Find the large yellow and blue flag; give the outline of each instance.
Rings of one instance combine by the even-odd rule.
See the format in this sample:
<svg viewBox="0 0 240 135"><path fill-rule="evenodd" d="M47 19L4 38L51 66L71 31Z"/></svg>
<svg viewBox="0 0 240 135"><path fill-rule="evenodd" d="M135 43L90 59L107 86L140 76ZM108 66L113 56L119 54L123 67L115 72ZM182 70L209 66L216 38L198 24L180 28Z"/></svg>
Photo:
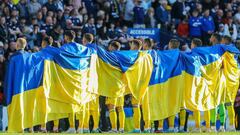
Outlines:
<svg viewBox="0 0 240 135"><path fill-rule="evenodd" d="M8 107L9 117L9 132L18 132L26 128L45 123L50 120L54 120L66 117L71 113L82 111L85 104L94 99L99 95L110 97L118 97L127 94L131 94L143 104L143 109L148 111L145 115L151 120L159 120L176 114L182 107L191 110L198 110L202 111L211 109L215 107L221 102L232 102L239 84L239 69L234 55L240 52L232 45L219 45L211 47L197 48L188 53L182 52L178 50L160 51L153 50L149 51L123 51L109 52L96 45L91 44L86 47L76 43L64 44L61 48L48 47L37 53L21 53L17 54L11 58L5 83L5 94ZM18 124L14 123L18 120Z"/></svg>

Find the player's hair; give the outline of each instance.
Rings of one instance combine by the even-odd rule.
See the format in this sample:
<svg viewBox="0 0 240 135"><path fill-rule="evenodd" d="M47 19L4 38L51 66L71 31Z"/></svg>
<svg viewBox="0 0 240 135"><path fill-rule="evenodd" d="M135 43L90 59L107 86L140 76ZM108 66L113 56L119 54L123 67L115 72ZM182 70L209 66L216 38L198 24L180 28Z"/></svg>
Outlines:
<svg viewBox="0 0 240 135"><path fill-rule="evenodd" d="M232 43L232 38L229 36L225 35L224 37L223 35L223 39L227 42L224 44L228 44Z"/></svg>
<svg viewBox="0 0 240 135"><path fill-rule="evenodd" d="M83 38L86 39L87 42L92 43L94 41L94 37L93 34L89 33L87 33L83 35Z"/></svg>
<svg viewBox="0 0 240 135"><path fill-rule="evenodd" d="M154 42L153 39L149 38L145 38L147 39L144 39L144 41L150 49L151 48L154 46Z"/></svg>
<svg viewBox="0 0 240 135"><path fill-rule="evenodd" d="M76 33L75 32L71 30L66 30L68 31L65 31L64 35L68 37L69 37L70 40L74 40L76 35Z"/></svg>
<svg viewBox="0 0 240 135"><path fill-rule="evenodd" d="M27 42L25 38L18 38L17 41L19 44L18 45L19 49L25 49L25 48L27 44Z"/></svg>
<svg viewBox="0 0 240 135"><path fill-rule="evenodd" d="M134 45L138 47L136 48L140 49L142 46L142 41L138 39L134 39L129 42L129 43Z"/></svg>
<svg viewBox="0 0 240 135"><path fill-rule="evenodd" d="M193 38L192 41L193 44L197 47L203 46L202 45L202 41L201 40L197 38Z"/></svg>
<svg viewBox="0 0 240 135"><path fill-rule="evenodd" d="M180 41L176 39L172 39L168 42L172 45L172 49L178 49L180 45Z"/></svg>
<svg viewBox="0 0 240 135"><path fill-rule="evenodd" d="M53 43L53 38L51 36L47 36L43 38L43 42L44 40L47 44L48 45L52 45Z"/></svg>
<svg viewBox="0 0 240 135"><path fill-rule="evenodd" d="M217 41L219 44L221 42L221 38L222 38L220 34L216 33L213 33L212 35Z"/></svg>
<svg viewBox="0 0 240 135"><path fill-rule="evenodd" d="M117 41L113 41L109 43L111 44L110 45L116 49L114 50L120 50L121 46L121 44Z"/></svg>

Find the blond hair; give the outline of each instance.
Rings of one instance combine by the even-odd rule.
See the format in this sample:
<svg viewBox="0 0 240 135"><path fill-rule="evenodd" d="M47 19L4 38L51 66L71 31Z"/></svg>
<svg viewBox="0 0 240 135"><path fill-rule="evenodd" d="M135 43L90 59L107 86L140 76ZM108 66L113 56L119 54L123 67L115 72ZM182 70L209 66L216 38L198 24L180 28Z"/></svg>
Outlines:
<svg viewBox="0 0 240 135"><path fill-rule="evenodd" d="M18 38L17 41L17 48L20 49L25 49L25 48L27 44L27 42L25 38Z"/></svg>

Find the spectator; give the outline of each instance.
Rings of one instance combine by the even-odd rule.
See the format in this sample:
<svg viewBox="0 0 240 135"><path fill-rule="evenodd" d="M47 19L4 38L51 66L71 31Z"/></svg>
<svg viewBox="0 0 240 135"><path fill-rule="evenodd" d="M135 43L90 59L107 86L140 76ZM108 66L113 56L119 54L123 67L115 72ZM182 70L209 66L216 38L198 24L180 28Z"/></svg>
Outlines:
<svg viewBox="0 0 240 135"><path fill-rule="evenodd" d="M88 15L88 16L92 16L96 14L96 7L94 3L94 0L82 0L83 4L83 7L87 7L86 8Z"/></svg>
<svg viewBox="0 0 240 135"><path fill-rule="evenodd" d="M54 0L54 4L56 8L54 11L59 10L63 10L64 5L63 4L62 0ZM80 8L76 8L74 9L78 9ZM76 4L76 3L75 2L75 4ZM73 5L74 7L74 4Z"/></svg>
<svg viewBox="0 0 240 135"><path fill-rule="evenodd" d="M38 38L38 29L34 28L35 29L30 29L28 26L23 32L27 40L28 45L27 48L29 49L33 49L34 46L38 46L38 44L35 44L35 42Z"/></svg>
<svg viewBox="0 0 240 135"><path fill-rule="evenodd" d="M61 25L61 27L64 27L66 20L64 20L63 11L59 9L58 9L56 13L56 20L58 25Z"/></svg>
<svg viewBox="0 0 240 135"><path fill-rule="evenodd" d="M145 20L144 18L145 22L146 28L155 28L156 26L156 20L154 16L154 9L153 8L149 8L146 15L145 16Z"/></svg>
<svg viewBox="0 0 240 135"><path fill-rule="evenodd" d="M82 0L73 0L69 1L71 5L73 5L74 10L75 9L78 9L83 6L82 4Z"/></svg>
<svg viewBox="0 0 240 135"><path fill-rule="evenodd" d="M237 10L238 8L238 12L234 15L234 18L236 22L240 22L240 6L238 6Z"/></svg>
<svg viewBox="0 0 240 135"><path fill-rule="evenodd" d="M56 25L52 28L54 29L51 31L49 35L52 37L54 44L53 42L53 46L58 46L56 45L62 43L63 39L63 34L62 36L63 32L63 31L60 25Z"/></svg>
<svg viewBox="0 0 240 135"><path fill-rule="evenodd" d="M151 4L152 8L157 9L160 5L160 1L158 0L152 0Z"/></svg>
<svg viewBox="0 0 240 135"><path fill-rule="evenodd" d="M48 0L48 2L43 5L46 6L47 10L50 11L56 11L57 9L56 5L54 4L53 0Z"/></svg>
<svg viewBox="0 0 240 135"><path fill-rule="evenodd" d="M8 28L9 26L9 31L10 35L9 35L11 40L16 40L17 39L17 35L18 37L21 33L18 23L18 17L17 19L18 13L18 12L15 8L11 13L11 16L9 24Z"/></svg>
<svg viewBox="0 0 240 135"><path fill-rule="evenodd" d="M3 42L0 42L0 56L3 56L5 52L4 47L4 46Z"/></svg>
<svg viewBox="0 0 240 135"><path fill-rule="evenodd" d="M120 9L119 4L117 0L108 0L109 4L109 14L110 12L109 17L109 22L111 23L115 23L115 24L119 23L120 16L121 12L120 14Z"/></svg>
<svg viewBox="0 0 240 135"><path fill-rule="evenodd" d="M145 28L144 20L145 12L144 8L142 6L142 0L137 0L135 3L135 7L133 9L134 18L133 21L134 26L132 27L137 28Z"/></svg>
<svg viewBox="0 0 240 135"><path fill-rule="evenodd" d="M202 5L199 3L197 3L196 6L196 10L200 13L202 13L203 9L202 10Z"/></svg>
<svg viewBox="0 0 240 135"><path fill-rule="evenodd" d="M127 26L123 26L121 30L121 32L118 38L118 39L122 45L122 49L125 50L129 50L128 41L132 40L131 39L127 32L128 32L128 27Z"/></svg>
<svg viewBox="0 0 240 135"><path fill-rule="evenodd" d="M27 0L20 0L19 5L18 3L17 7L19 10L19 17L21 17L28 18L29 16L27 5Z"/></svg>
<svg viewBox="0 0 240 135"><path fill-rule="evenodd" d="M186 0L178 0L173 4L172 9L174 10L171 10L171 16L173 20L174 24L176 24L176 25L180 23L180 20L184 19L184 18L187 14L187 13L189 9L188 10L186 9L185 8L185 3L184 1Z"/></svg>
<svg viewBox="0 0 240 135"><path fill-rule="evenodd" d="M18 25L21 32L23 32L23 30L27 27L26 24L26 19L24 18L19 18L18 24L16 25Z"/></svg>
<svg viewBox="0 0 240 135"><path fill-rule="evenodd" d="M214 8L213 7L210 11L210 14L214 19L217 14L217 12L219 9L219 5L215 5Z"/></svg>
<svg viewBox="0 0 240 135"><path fill-rule="evenodd" d="M4 43L7 41L8 37L8 31L7 30L8 28L6 24L6 20L4 16L0 17L0 41Z"/></svg>
<svg viewBox="0 0 240 135"><path fill-rule="evenodd" d="M41 9L41 5L36 1L38 0L31 0L29 4L27 5L28 11L30 15L31 16L35 14Z"/></svg>
<svg viewBox="0 0 240 135"><path fill-rule="evenodd" d="M45 23L41 25L40 30L46 32L48 34L51 32L49 31L53 29L53 21L51 17L49 16L47 17L46 18Z"/></svg>
<svg viewBox="0 0 240 135"><path fill-rule="evenodd" d="M38 0L38 3L42 5L43 5L49 1L47 0Z"/></svg>
<svg viewBox="0 0 240 135"><path fill-rule="evenodd" d="M177 33L180 37L187 38L189 34L189 30L188 19L186 18L182 20L180 24L179 24L177 29Z"/></svg>
<svg viewBox="0 0 240 135"><path fill-rule="evenodd" d="M161 5L157 8L155 13L157 22L159 24L161 24L161 27L166 28L167 28L167 27L169 24L170 19L170 15L168 11L167 10L167 2L168 1L164 0L162 2L161 0Z"/></svg>
<svg viewBox="0 0 240 135"><path fill-rule="evenodd" d="M71 20L72 24L73 24L72 29L77 30L81 29L81 22L79 18L78 19L78 15L79 15L77 10L75 9L74 9L70 12L70 16L69 19Z"/></svg>
<svg viewBox="0 0 240 135"><path fill-rule="evenodd" d="M89 33L94 34L92 35L96 35L96 31L95 22L94 18L89 18L88 21L88 23L84 25L82 30L82 34Z"/></svg>
<svg viewBox="0 0 240 135"><path fill-rule="evenodd" d="M226 24L228 23L229 19L232 19L233 15L232 16L232 11L227 11L224 18L223 19L223 23Z"/></svg>
<svg viewBox="0 0 240 135"><path fill-rule="evenodd" d="M127 0L126 4L125 8L126 6L124 16L124 22L128 27L132 27L133 23L132 25L133 15L134 1L135 0Z"/></svg>
<svg viewBox="0 0 240 135"><path fill-rule="evenodd" d="M209 43L209 39L211 35L215 30L215 27L213 19L209 14L209 9L207 9L204 11L204 15L202 19L202 26L201 24L203 33L202 35L203 43L204 45L208 45Z"/></svg>
<svg viewBox="0 0 240 135"><path fill-rule="evenodd" d="M200 38L200 40L202 35L201 28L201 24L202 26L201 19L198 15L198 11L196 10L194 10L191 17L190 16L189 23L189 34L191 38Z"/></svg>
<svg viewBox="0 0 240 135"><path fill-rule="evenodd" d="M46 14L48 14L48 10L46 6L43 6L41 10L42 14L43 21L44 20L45 20L48 15Z"/></svg>
<svg viewBox="0 0 240 135"><path fill-rule="evenodd" d="M96 27L97 35L98 35L100 40L106 40L107 39L106 34L107 29L105 23L104 25L104 20L102 19L98 19L97 22Z"/></svg>
<svg viewBox="0 0 240 135"><path fill-rule="evenodd" d="M224 16L223 11L224 10L219 9L216 14L216 16L214 16L214 21L216 29L218 30L220 28L218 28L220 24L221 24L223 20L223 14Z"/></svg>
<svg viewBox="0 0 240 135"><path fill-rule="evenodd" d="M17 47L16 42L10 41L8 49L7 49L5 54L4 54L6 59L9 60L11 56L11 54L12 56L14 52L15 54Z"/></svg>
<svg viewBox="0 0 240 135"><path fill-rule="evenodd" d="M224 35L224 24L220 24L218 27L217 33L222 36Z"/></svg>
<svg viewBox="0 0 240 135"><path fill-rule="evenodd" d="M117 31L115 29L115 24L113 23L111 23L107 31L107 33L106 33L108 38L112 40L113 40L117 38Z"/></svg>
<svg viewBox="0 0 240 135"><path fill-rule="evenodd" d="M207 8L208 10L212 9L213 5L212 6L211 0L202 0L202 5L205 11Z"/></svg>
<svg viewBox="0 0 240 135"><path fill-rule="evenodd" d="M228 21L228 24L225 24L224 29L224 35L230 36L234 42L237 38L237 30L236 26L233 22L233 20L231 17Z"/></svg>
<svg viewBox="0 0 240 135"><path fill-rule="evenodd" d="M43 17L43 15L41 11L40 10L37 14L37 17L36 15L38 25L40 26L44 24ZM33 18L35 18L34 16Z"/></svg>

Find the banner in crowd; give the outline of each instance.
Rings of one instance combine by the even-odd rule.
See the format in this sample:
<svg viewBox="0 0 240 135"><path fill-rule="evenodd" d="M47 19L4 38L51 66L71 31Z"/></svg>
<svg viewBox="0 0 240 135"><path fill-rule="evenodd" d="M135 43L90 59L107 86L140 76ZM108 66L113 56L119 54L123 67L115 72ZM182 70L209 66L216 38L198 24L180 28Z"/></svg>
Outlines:
<svg viewBox="0 0 240 135"><path fill-rule="evenodd" d="M94 44L87 45L86 47L76 43L70 43L62 46L61 48L47 47L36 53L19 52L12 57L10 61L6 79L4 92L7 100L9 119L8 132L19 132L26 128L36 125L40 125L49 121L67 117L69 113L77 113L82 111L85 104L96 98L100 95L110 97L117 97L130 94L143 105L143 109L144 119L157 120L163 119L173 115L179 112L180 108L185 108L191 110L198 110L203 111L213 109L221 103L228 102L233 102L239 85L239 71L238 64L234 56L240 52L232 45L218 45L211 47L206 47L196 48L187 53L177 50L159 51L155 50L143 51L123 51L109 52L101 48Z"/></svg>
<svg viewBox="0 0 240 135"><path fill-rule="evenodd" d="M143 39L147 38L150 38L157 42L161 41L160 40L160 29L156 28L129 28L128 30L128 34L133 37L138 38L145 38Z"/></svg>

